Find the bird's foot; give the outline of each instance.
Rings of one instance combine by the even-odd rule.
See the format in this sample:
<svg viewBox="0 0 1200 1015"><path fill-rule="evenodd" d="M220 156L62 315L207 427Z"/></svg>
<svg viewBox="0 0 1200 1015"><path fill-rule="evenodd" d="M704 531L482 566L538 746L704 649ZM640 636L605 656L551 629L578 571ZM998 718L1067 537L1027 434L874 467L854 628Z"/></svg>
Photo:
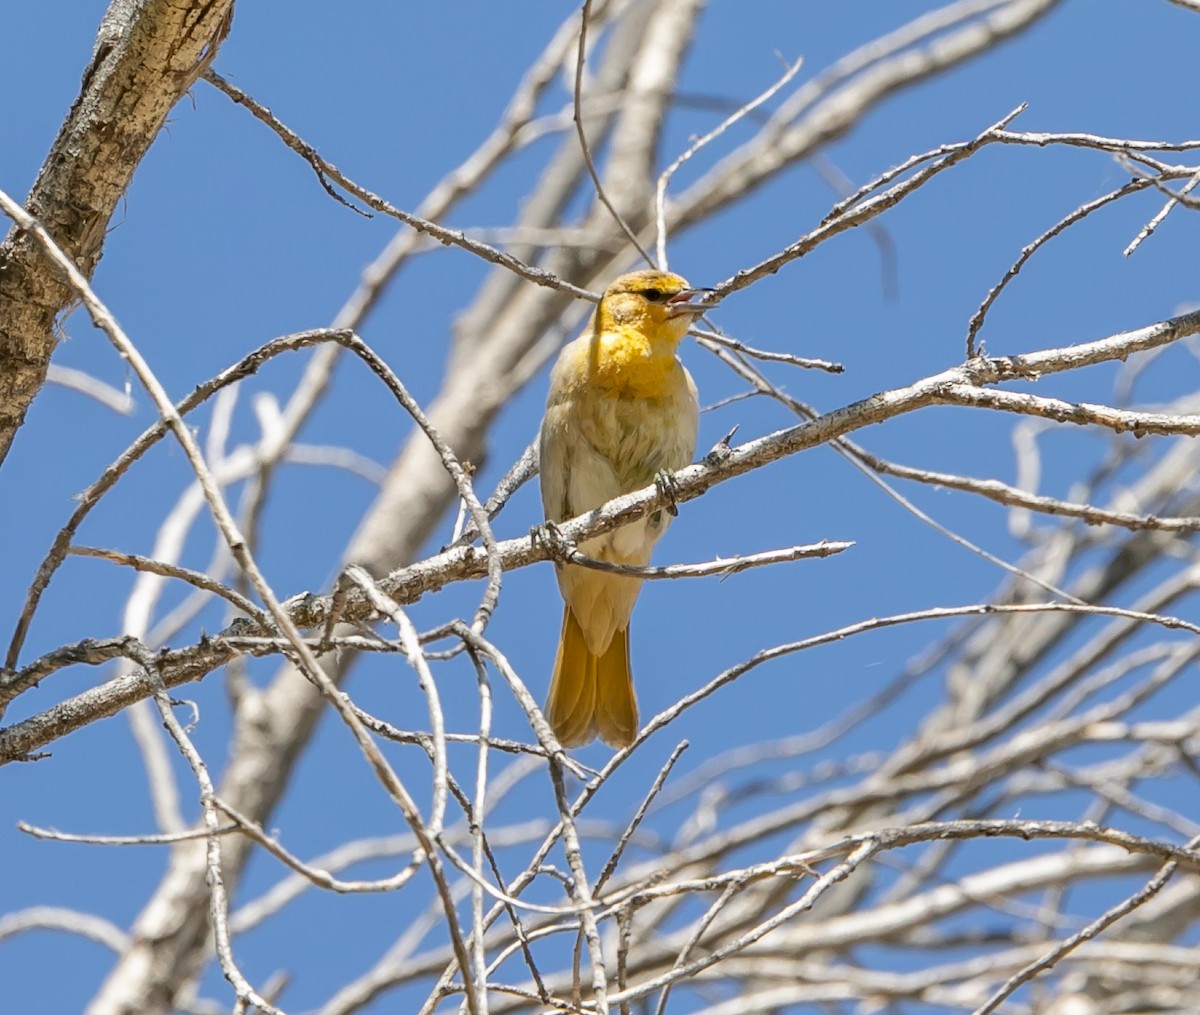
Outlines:
<svg viewBox="0 0 1200 1015"><path fill-rule="evenodd" d="M564 535L559 527L555 522L548 520L544 523L531 527L530 536L533 545L543 545L552 559L559 563L566 563L576 550L574 544Z"/></svg>
<svg viewBox="0 0 1200 1015"><path fill-rule="evenodd" d="M655 475L654 484L657 490L667 501L665 508L672 517L677 517L679 513L677 499L678 488L673 475L669 470L661 470Z"/></svg>

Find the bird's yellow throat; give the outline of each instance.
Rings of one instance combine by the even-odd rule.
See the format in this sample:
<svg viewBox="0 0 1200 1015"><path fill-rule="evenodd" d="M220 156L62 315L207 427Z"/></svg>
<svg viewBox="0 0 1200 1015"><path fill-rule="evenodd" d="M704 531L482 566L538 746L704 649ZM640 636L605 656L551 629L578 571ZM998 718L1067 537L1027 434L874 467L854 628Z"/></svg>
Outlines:
<svg viewBox="0 0 1200 1015"><path fill-rule="evenodd" d="M670 394L681 381L681 371L675 353L679 340L672 332L677 330L666 325L655 329L656 334L647 334L647 328L630 325L616 325L597 332L586 348L585 355L588 361L585 370L580 371L586 379L583 383L602 386L605 390L643 398L657 398Z"/></svg>

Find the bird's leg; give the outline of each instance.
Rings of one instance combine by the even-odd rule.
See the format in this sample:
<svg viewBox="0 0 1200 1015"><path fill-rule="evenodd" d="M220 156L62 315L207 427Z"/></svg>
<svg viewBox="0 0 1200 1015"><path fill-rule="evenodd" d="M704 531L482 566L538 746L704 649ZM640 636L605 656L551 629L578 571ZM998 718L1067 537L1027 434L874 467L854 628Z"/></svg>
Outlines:
<svg viewBox="0 0 1200 1015"><path fill-rule="evenodd" d="M679 513L677 499L677 486L673 474L670 470L662 469L655 474L654 484L657 490L667 501L665 508L672 517L677 517Z"/></svg>
<svg viewBox="0 0 1200 1015"><path fill-rule="evenodd" d="M545 547L552 559L559 563L566 563L576 551L576 547L562 532L558 525L549 519L543 523L532 527L530 531L530 539L535 546L539 544Z"/></svg>

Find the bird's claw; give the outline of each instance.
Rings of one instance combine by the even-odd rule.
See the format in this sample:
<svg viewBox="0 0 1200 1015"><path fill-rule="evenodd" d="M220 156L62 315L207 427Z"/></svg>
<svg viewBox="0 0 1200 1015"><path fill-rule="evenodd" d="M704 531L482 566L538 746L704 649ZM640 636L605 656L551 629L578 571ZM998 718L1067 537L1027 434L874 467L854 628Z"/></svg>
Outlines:
<svg viewBox="0 0 1200 1015"><path fill-rule="evenodd" d="M567 561L575 550L574 545L562 532L557 523L548 520L543 523L532 527L530 531L530 538L534 545L541 544L555 561L561 563Z"/></svg>
<svg viewBox="0 0 1200 1015"><path fill-rule="evenodd" d="M665 509L673 517L677 517L679 513L677 498L678 488L672 473L667 470L661 470L655 475L654 484L660 495L666 499Z"/></svg>

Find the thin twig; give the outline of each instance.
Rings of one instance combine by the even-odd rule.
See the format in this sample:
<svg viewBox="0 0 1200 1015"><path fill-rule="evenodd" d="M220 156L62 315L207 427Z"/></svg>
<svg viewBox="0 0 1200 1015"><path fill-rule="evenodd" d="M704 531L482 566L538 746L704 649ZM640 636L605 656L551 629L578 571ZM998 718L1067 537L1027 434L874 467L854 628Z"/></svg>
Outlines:
<svg viewBox="0 0 1200 1015"><path fill-rule="evenodd" d="M288 128L266 108L215 72L210 70L203 75L204 79L219 89L235 102L246 107L256 118L270 127L286 145L307 161L324 181L325 176L375 210L403 222L418 232L431 237L443 245L457 246L487 261L504 267L528 281L570 293L576 297L597 302L598 296L573 285L537 267L526 264L510 254L471 238L462 231L450 229L417 215L404 211L345 176L338 168L319 156L314 148Z"/></svg>
<svg viewBox="0 0 1200 1015"><path fill-rule="evenodd" d="M766 90L730 114L714 128L696 140L668 166L658 178L655 192L657 266L665 271L668 266L666 247L668 237L665 214L666 190L672 177L695 154L722 134L730 127L768 101L792 80L803 64L803 57L796 59L780 78ZM578 81L575 89L578 94Z"/></svg>
<svg viewBox="0 0 1200 1015"><path fill-rule="evenodd" d="M591 16L592 0L584 0L581 12L574 80L573 98L574 122L582 156L597 196L632 245L650 267L655 267L654 261L643 247L636 234L610 200L595 166L587 139L583 121L582 102L583 73L586 57L587 26Z"/></svg>

